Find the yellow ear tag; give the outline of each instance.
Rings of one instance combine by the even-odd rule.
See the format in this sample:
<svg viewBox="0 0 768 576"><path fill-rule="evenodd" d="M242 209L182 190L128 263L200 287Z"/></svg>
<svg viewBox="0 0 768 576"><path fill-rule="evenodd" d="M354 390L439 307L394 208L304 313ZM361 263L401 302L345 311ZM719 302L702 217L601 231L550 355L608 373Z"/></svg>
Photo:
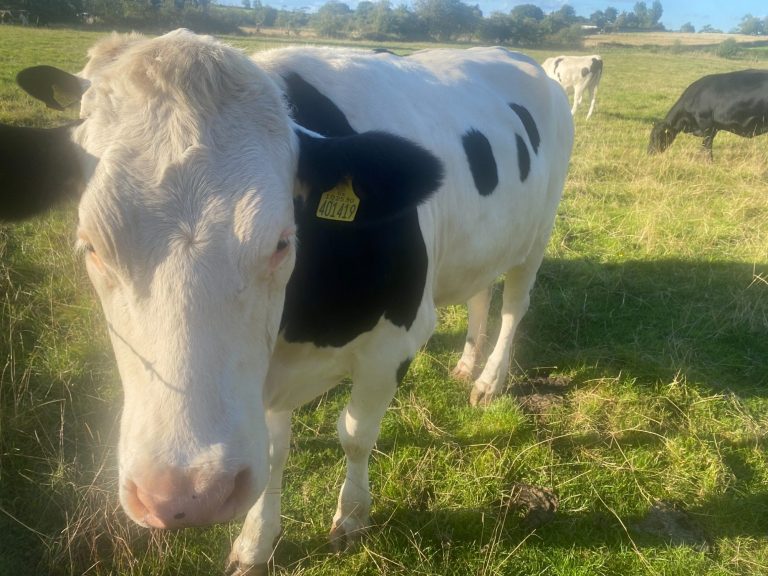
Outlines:
<svg viewBox="0 0 768 576"><path fill-rule="evenodd" d="M346 180L334 188L323 193L321 196L316 215L320 218L337 221L348 222L354 221L360 203L360 199L355 194L350 180Z"/></svg>

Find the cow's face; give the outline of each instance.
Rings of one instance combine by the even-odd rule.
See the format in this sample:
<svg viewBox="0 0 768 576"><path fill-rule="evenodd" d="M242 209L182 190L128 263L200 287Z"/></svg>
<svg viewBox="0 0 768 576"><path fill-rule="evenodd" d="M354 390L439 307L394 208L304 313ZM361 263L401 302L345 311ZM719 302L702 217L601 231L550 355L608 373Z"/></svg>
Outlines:
<svg viewBox="0 0 768 576"><path fill-rule="evenodd" d="M670 146L675 139L677 132L672 129L667 123L662 121L655 124L654 125L651 132L648 148L648 154L662 153Z"/></svg>
<svg viewBox="0 0 768 576"><path fill-rule="evenodd" d="M57 108L61 91L81 97L81 121L75 128L42 130L0 126L0 205L0 219L28 216L52 204L57 189L81 193L77 242L103 308L125 393L119 447L120 499L128 515L140 524L164 528L221 522L246 511L263 490L268 479L268 413L261 394L279 329L287 284L297 256L293 204L298 193L303 206L319 214L323 194L339 184L352 185L360 201L352 222L327 225L370 225L414 207L439 185L442 169L434 156L406 141L386 134L369 133L338 139L322 139L293 125L277 85L246 57L209 39L178 31L154 40L133 36L114 36L96 46L80 78L46 68L24 72L18 80L27 90Z"/></svg>
<svg viewBox="0 0 768 576"><path fill-rule="evenodd" d="M72 136L83 149L87 184L80 203L77 242L102 305L124 389L124 401L119 448L121 503L136 522L160 528L222 521L246 510L266 483L268 441L261 392L278 332L285 290L295 257L292 197L297 142L278 93L271 82L243 56L183 33L152 42L133 37L116 37L95 48L82 75L89 87L82 96L81 123Z"/></svg>

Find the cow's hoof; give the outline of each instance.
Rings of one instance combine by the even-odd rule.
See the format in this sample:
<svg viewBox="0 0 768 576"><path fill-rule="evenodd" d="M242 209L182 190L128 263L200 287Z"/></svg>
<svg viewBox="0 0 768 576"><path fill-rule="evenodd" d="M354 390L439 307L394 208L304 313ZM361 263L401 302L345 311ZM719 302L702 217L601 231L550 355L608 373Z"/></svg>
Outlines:
<svg viewBox="0 0 768 576"><path fill-rule="evenodd" d="M247 554L241 550L239 545L240 537L238 537L233 546L228 558L228 562L225 571L226 576L267 576L268 572L268 568L266 563L257 563L246 558Z"/></svg>
<svg viewBox="0 0 768 576"><path fill-rule="evenodd" d="M353 521L350 517L343 521L335 521L328 535L329 543L334 552L339 553L355 549L359 543L367 528L367 522L361 522Z"/></svg>
<svg viewBox="0 0 768 576"><path fill-rule="evenodd" d="M463 382L468 383L472 381L473 376L473 372L467 365L462 362L460 362L454 369L452 372L452 377L457 380Z"/></svg>
<svg viewBox="0 0 768 576"><path fill-rule="evenodd" d="M490 386L486 385L480 385L476 382L471 391L470 396L470 404L475 407L486 407L496 398L497 394L493 392Z"/></svg>
<svg viewBox="0 0 768 576"><path fill-rule="evenodd" d="M226 576L268 576L268 568L267 564L244 564L230 556L230 559L225 571Z"/></svg>

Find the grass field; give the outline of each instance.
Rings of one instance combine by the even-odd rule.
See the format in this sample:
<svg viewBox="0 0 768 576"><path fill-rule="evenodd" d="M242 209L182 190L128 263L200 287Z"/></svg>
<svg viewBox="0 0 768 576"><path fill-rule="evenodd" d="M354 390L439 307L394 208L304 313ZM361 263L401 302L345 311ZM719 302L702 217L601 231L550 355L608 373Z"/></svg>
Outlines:
<svg viewBox="0 0 768 576"><path fill-rule="evenodd" d="M357 550L333 555L325 540L343 475L343 454L335 439L335 420L348 392L343 385L297 413L284 491L284 531L274 557L274 573L296 575L680 575L761 575L768 570L768 137L746 140L722 133L714 142L714 164L703 163L696 138L681 136L664 156L649 158L645 152L652 121L663 116L687 84L704 74L755 66L755 62L724 60L703 53L677 54L624 47L601 50L606 64L595 116L585 123L586 105L576 120L576 141L570 173L551 244L517 341L508 394L484 410L470 408L467 388L449 377L461 349L467 314L461 305L440 310L440 329L413 364L386 417L371 465L374 526ZM18 226L0 225L0 575L208 575L220 573L239 524L168 533L138 529L117 505L116 443L121 393L101 313L78 257L72 251L75 208ZM0 123L54 125L63 119L19 93L12 78L24 66L46 63L77 71L96 33L3 28L0 32ZM269 46L258 39L234 38L230 41L251 51ZM538 505L556 502L556 513L542 513ZM551 54L531 52L539 61Z"/></svg>

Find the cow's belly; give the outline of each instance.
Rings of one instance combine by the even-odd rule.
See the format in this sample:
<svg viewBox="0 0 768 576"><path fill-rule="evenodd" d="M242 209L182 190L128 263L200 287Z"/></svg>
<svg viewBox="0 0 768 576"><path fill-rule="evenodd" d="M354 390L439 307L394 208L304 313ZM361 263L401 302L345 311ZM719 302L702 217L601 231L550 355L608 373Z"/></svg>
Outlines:
<svg viewBox="0 0 768 576"><path fill-rule="evenodd" d="M508 187L501 186L489 197L479 197L473 186L467 185L461 190L453 193L465 196L461 202L446 202L439 197L419 213L426 230L433 227L436 233L431 236L430 260L433 265L431 290L434 302L437 306L464 302L488 286L509 270L524 263L534 250L546 243L550 233L560 196L559 190L548 190L546 175L537 173L543 170L543 166L536 166L525 186L515 181Z"/></svg>

